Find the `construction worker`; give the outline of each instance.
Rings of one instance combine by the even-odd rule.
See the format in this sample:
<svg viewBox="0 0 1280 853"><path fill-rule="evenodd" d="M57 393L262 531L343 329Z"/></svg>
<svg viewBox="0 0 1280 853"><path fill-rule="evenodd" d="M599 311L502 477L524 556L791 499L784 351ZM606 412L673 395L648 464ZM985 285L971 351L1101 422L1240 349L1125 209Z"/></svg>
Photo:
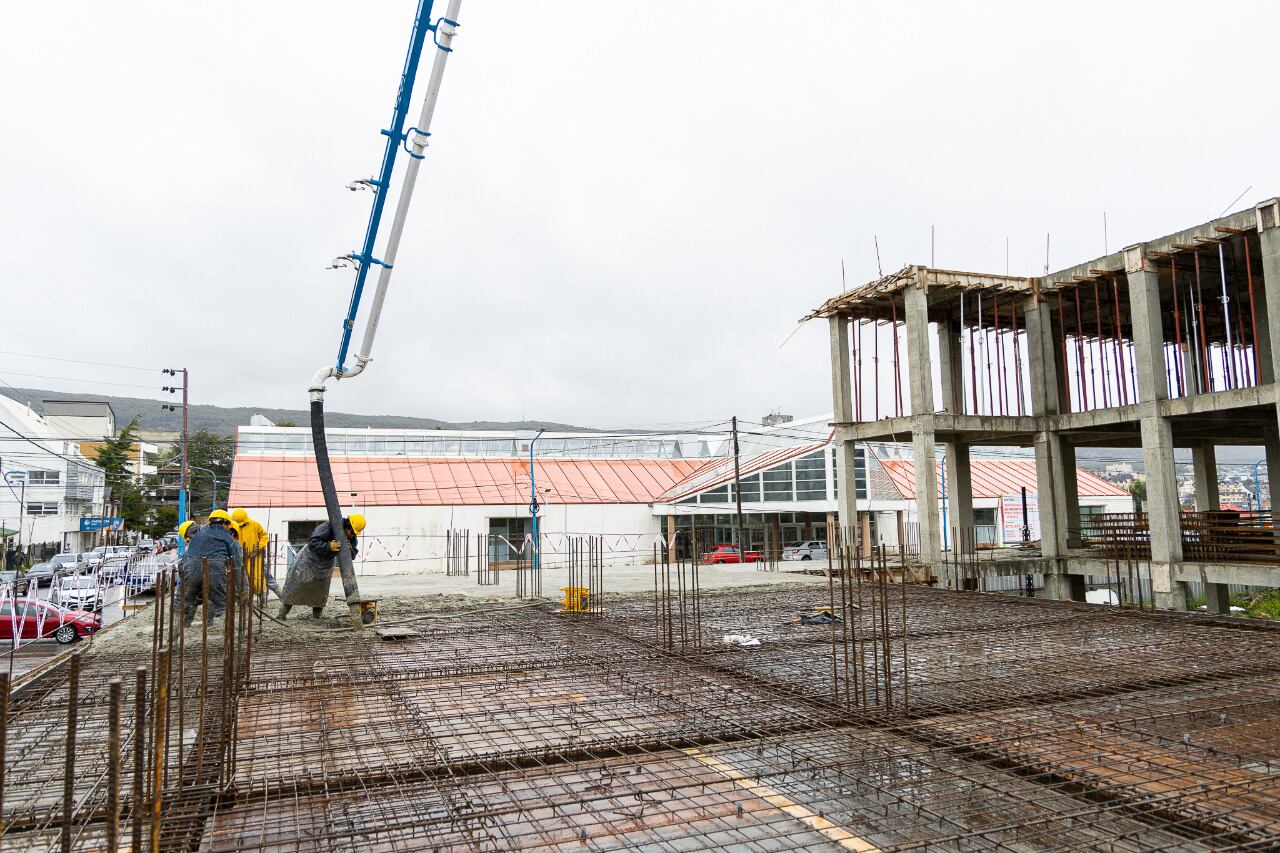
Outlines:
<svg viewBox="0 0 1280 853"><path fill-rule="evenodd" d="M178 529L179 536L185 541L189 541L191 537L199 526L194 520L187 520L180 525Z"/></svg>
<svg viewBox="0 0 1280 853"><path fill-rule="evenodd" d="M249 517L248 513L242 508L237 508L231 512L232 519L240 526L240 542L245 554L246 571L252 593L259 598L260 603L265 604L267 588L279 595L278 585L267 569L265 557L269 542L269 535L261 524Z"/></svg>
<svg viewBox="0 0 1280 853"><path fill-rule="evenodd" d="M210 513L207 524L191 536L187 550L180 565L181 585L183 596L184 626L192 625L197 607L201 604L204 594L205 563L208 565L208 596L212 618L219 616L226 610L226 587L228 560L236 572L237 581L244 582L243 553L232 532L233 519L225 510L218 509Z"/></svg>
<svg viewBox="0 0 1280 853"><path fill-rule="evenodd" d="M328 600L334 562L341 548L340 542L334 536L330 524L327 520L315 528L308 542L298 554L288 572L281 597L282 603L280 618L284 619L294 605L311 606L313 618L319 619ZM366 522L361 514L353 514L343 521L343 531L346 537L353 557L358 553L357 536L364 530Z"/></svg>

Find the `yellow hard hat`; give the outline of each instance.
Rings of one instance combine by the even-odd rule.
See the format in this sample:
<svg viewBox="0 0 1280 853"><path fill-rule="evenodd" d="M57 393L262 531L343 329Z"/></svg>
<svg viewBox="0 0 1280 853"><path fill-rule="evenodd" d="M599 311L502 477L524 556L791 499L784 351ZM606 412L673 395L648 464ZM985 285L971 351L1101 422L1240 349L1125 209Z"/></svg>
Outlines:
<svg viewBox="0 0 1280 853"><path fill-rule="evenodd" d="M229 525L229 530L233 536L235 536L238 540L241 527L241 525L232 520Z"/></svg>
<svg viewBox="0 0 1280 853"><path fill-rule="evenodd" d="M354 532L358 535L362 532L366 525L366 521L363 515L356 513L349 516L348 520Z"/></svg>
<svg viewBox="0 0 1280 853"><path fill-rule="evenodd" d="M195 523L192 519L184 522L179 526L178 531L181 538L187 539L190 529Z"/></svg>
<svg viewBox="0 0 1280 853"><path fill-rule="evenodd" d="M221 509L215 509L209 514L208 518L210 522L217 520L221 520L230 525L233 520L230 514Z"/></svg>
<svg viewBox="0 0 1280 853"><path fill-rule="evenodd" d="M238 508L232 511L231 516L234 522L238 524L242 524L249 520L248 514L243 508Z"/></svg>

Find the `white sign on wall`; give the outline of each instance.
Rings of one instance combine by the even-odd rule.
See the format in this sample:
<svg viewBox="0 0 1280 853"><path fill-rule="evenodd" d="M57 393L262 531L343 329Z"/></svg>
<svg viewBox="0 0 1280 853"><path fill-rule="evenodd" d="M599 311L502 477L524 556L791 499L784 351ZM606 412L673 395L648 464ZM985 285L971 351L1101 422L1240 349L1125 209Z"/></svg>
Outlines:
<svg viewBox="0 0 1280 853"><path fill-rule="evenodd" d="M1002 497L1002 518L1003 540L1006 545L1017 544L1023 540L1023 498L1021 492L1007 494ZM1040 539L1040 529L1038 507L1038 494L1029 490L1026 494L1026 514L1030 540L1035 541Z"/></svg>

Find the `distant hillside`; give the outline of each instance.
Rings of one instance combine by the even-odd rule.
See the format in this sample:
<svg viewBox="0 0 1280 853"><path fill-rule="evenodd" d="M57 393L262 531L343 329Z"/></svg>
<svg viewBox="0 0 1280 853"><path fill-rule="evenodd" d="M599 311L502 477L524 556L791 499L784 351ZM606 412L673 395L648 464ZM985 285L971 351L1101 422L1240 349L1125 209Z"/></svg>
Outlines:
<svg viewBox="0 0 1280 853"><path fill-rule="evenodd" d="M35 411L42 413L41 400L80 400L108 402L111 406L121 427L137 415L141 430L176 431L181 429L182 411L162 411L160 400L19 388L1 390L6 395L23 403L30 402ZM326 411L326 427L364 427L424 429L499 430L517 429L591 432L596 430L543 421L511 422L472 421L462 423L394 415L366 415ZM236 426L248 425L251 415L260 414L275 422L290 421L301 427L309 425L309 412L305 410L250 407L223 407L193 403L189 408L189 428L194 431L203 427L216 434L232 435Z"/></svg>

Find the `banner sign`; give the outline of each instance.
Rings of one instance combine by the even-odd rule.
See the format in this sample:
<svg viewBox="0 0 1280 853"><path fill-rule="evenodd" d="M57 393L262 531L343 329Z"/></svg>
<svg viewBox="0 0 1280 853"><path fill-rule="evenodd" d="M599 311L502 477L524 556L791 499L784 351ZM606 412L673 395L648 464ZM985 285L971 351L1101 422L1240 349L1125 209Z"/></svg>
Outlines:
<svg viewBox="0 0 1280 853"><path fill-rule="evenodd" d="M1013 493L1002 496L1002 516L1003 542L1007 545L1014 545L1023 541L1023 502L1021 493ZM1029 540L1035 541L1040 539L1040 529L1038 507L1038 494L1030 491L1026 494L1027 524L1029 531Z"/></svg>
<svg viewBox="0 0 1280 853"><path fill-rule="evenodd" d="M81 532L102 531L120 531L124 530L124 519L121 517L81 517L79 528Z"/></svg>

